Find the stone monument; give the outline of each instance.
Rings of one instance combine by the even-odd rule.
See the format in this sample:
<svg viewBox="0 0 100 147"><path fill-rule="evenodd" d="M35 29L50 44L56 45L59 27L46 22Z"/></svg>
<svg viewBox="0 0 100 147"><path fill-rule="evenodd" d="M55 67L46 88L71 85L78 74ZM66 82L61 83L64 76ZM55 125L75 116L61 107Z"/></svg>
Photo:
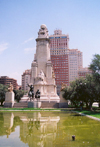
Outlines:
<svg viewBox="0 0 100 147"><path fill-rule="evenodd" d="M68 106L68 101L64 99L62 95L63 95L64 91L63 91L66 87L67 89L67 84L65 84L62 82L60 93L60 99L59 108L67 108Z"/></svg>
<svg viewBox="0 0 100 147"><path fill-rule="evenodd" d="M34 88L34 92L35 94L38 89L39 89L40 93L41 93L40 97L40 101L47 101L52 102L50 101L58 102L59 104L60 99L58 95L57 94L56 90L55 77L54 72L52 68L52 65L50 57L50 50L49 39L48 30L46 26L46 25L42 24L40 28L38 34L38 38L36 40L37 45L36 46L36 53L34 57L34 61L32 62L31 69L31 84L33 84Z"/></svg>
<svg viewBox="0 0 100 147"><path fill-rule="evenodd" d="M10 83L8 90L8 92L6 92L5 100L4 107L13 107L14 103L14 98L13 85Z"/></svg>

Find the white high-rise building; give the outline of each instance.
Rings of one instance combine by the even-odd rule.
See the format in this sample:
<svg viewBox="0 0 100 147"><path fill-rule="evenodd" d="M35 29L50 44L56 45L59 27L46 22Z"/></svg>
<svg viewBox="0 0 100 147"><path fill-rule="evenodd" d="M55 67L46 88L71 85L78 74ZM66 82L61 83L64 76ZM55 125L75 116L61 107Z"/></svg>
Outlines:
<svg viewBox="0 0 100 147"><path fill-rule="evenodd" d="M69 54L68 52L69 56L68 54L69 58L68 57L69 61L69 82L70 82L76 79L77 77L78 79L78 70L82 68L83 68L83 64L82 60L83 62L82 57L82 52L77 49L69 49Z"/></svg>
<svg viewBox="0 0 100 147"><path fill-rule="evenodd" d="M28 69L27 70L26 69L24 73L23 71L22 80L22 90L27 91L28 91L28 85L30 82L31 75L31 71L32 70Z"/></svg>

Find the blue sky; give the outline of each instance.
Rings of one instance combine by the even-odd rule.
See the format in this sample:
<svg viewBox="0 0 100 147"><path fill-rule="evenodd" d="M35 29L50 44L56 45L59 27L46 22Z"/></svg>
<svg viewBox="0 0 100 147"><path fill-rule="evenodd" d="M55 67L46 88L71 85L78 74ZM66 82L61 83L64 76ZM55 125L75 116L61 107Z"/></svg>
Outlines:
<svg viewBox="0 0 100 147"><path fill-rule="evenodd" d="M36 50L36 44L35 39L37 38L38 34L37 34L41 24L46 24L47 27L49 31L49 35L53 34L55 29L61 29L64 35L65 34L69 34L69 48L72 49L76 49L76 48L83 52L83 66L86 67L90 64L94 54L100 54L100 0L0 0L0 76L8 76L14 78L18 80L18 84L21 84L21 76L24 71L31 68L31 64L34 58L35 48Z"/></svg>

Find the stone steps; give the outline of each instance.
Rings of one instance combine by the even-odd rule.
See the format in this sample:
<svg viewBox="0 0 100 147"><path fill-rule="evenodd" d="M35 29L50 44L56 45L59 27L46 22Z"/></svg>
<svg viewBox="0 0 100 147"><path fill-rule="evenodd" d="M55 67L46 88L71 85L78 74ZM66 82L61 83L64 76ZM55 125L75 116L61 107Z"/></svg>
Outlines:
<svg viewBox="0 0 100 147"><path fill-rule="evenodd" d="M41 108L59 108L59 103L55 102L49 102L51 103L43 101L42 103L41 101ZM13 109L14 108L28 108L28 102L21 102L17 103L14 103Z"/></svg>
<svg viewBox="0 0 100 147"><path fill-rule="evenodd" d="M59 103L55 102L49 102L51 103L47 102L41 102L41 108L59 108Z"/></svg>
<svg viewBox="0 0 100 147"><path fill-rule="evenodd" d="M26 102L20 102L18 103L14 103L13 109L14 108L27 108L28 107L28 103Z"/></svg>

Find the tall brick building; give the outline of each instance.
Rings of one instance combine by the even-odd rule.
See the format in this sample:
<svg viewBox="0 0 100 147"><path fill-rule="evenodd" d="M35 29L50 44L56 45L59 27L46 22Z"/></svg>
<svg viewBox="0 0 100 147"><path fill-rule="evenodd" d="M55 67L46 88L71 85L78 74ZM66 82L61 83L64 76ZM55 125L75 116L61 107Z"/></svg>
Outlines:
<svg viewBox="0 0 100 147"><path fill-rule="evenodd" d="M83 68L83 65L82 52L81 52L77 49L69 49L69 35L62 34L62 31L60 30L55 30L53 35L51 35L49 36L50 42L50 46L51 60L53 65L54 73L55 71L56 81L58 95L60 92L60 90L62 82L68 85L69 86L71 81L76 80L74 79L78 78L78 70L81 68Z"/></svg>
<svg viewBox="0 0 100 147"><path fill-rule="evenodd" d="M53 65L53 69L55 74L56 79L55 77L57 88L57 92L59 95L59 90L60 92L62 82L67 84L68 86L69 84L69 66L68 61L69 63L68 57L68 53L67 55L68 50L69 36L64 34L63 35L61 30L55 30L54 33L54 35L52 35L49 37L50 41L50 46L51 60Z"/></svg>

